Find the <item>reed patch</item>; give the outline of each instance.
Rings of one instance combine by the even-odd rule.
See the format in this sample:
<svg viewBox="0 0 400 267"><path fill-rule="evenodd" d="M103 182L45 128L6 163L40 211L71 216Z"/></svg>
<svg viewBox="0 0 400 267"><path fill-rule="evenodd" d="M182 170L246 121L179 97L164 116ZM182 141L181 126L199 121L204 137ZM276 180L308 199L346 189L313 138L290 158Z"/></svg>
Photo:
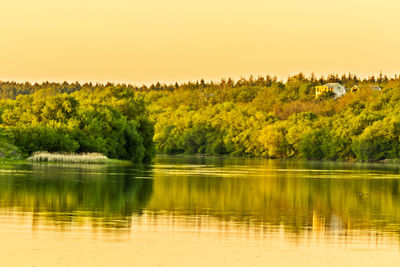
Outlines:
<svg viewBox="0 0 400 267"><path fill-rule="evenodd" d="M104 155L100 153L83 153L79 154L75 153L52 153L44 151L40 151L38 152L34 152L27 160L31 162L49 162L70 163L93 164L99 164L106 163L109 159Z"/></svg>

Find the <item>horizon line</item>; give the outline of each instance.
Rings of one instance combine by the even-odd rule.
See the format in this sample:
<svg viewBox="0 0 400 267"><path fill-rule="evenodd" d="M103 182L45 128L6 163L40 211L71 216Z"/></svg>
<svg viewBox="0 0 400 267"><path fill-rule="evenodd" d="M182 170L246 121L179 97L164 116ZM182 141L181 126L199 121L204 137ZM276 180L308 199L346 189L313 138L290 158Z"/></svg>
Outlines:
<svg viewBox="0 0 400 267"><path fill-rule="evenodd" d="M51 83L60 83L60 84L65 82L69 84L78 83L82 85L85 84L94 84L105 85L109 83L116 85L129 85L134 87L138 87L149 86L154 85L158 83L162 85L175 85L177 82L180 86L181 84L196 83L202 81L202 80L207 83L218 83L224 80L226 81L230 79L234 82L237 82L243 79L248 80L252 77L256 79L263 77L267 77L276 78L278 82L286 83L289 78L302 74L303 74L305 78L310 78L313 74L317 80L322 78L325 79L332 75L336 76L337 75L340 79L344 74L347 78L349 74L363 80L373 77L376 78L382 75L384 77L391 79L400 77L400 73L396 74L392 73L388 74L381 72L377 74L364 75L360 75L355 72L339 73L333 73L316 74L312 72L308 74L304 72L298 72L296 73L288 74L286 78L284 78L275 74L260 74L256 75L252 74L248 75L243 75L239 77L222 77L217 80L215 79L209 79L203 78L182 80L170 81L163 81L161 80L149 82L135 83L130 81L114 80L89 80L83 79L79 80L67 79L36 79L25 79L27 80L19 79L4 79L0 78L0 82L6 82L23 84L24 83L36 84Z"/></svg>

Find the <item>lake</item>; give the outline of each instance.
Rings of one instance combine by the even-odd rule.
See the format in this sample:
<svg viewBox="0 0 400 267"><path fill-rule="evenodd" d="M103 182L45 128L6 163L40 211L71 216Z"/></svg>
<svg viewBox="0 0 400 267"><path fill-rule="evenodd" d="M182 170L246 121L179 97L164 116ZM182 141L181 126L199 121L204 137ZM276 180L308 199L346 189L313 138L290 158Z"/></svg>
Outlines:
<svg viewBox="0 0 400 267"><path fill-rule="evenodd" d="M135 166L101 165L25 164L1 164L0 169L0 266L246 266L398 266L400 259L400 166L384 164L345 163L235 158L179 157L158 156L151 165Z"/></svg>

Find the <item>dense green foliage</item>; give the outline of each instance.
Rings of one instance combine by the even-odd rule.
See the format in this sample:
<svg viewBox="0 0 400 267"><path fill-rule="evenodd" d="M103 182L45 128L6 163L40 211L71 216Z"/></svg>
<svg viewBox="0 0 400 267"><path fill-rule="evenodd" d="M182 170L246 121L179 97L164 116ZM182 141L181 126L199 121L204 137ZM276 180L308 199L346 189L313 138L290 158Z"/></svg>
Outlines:
<svg viewBox="0 0 400 267"><path fill-rule="evenodd" d="M22 159L23 157L22 153L18 147L12 144L12 137L8 135L3 132L0 132L0 158L4 158L14 160Z"/></svg>
<svg viewBox="0 0 400 267"><path fill-rule="evenodd" d="M311 159L346 160L350 159L369 160L377 160L400 157L400 107L397 103L400 99L400 79L396 77L390 79L382 75L362 80L353 75L339 77L334 75L318 79L300 74L289 78L285 84L274 78L266 77L243 79L236 82L224 80L217 84L200 82L184 84L173 88L166 86L161 89L144 92L151 118L155 123L155 133L154 140L159 151L170 154L178 153L222 154L267 157L274 158L301 157ZM329 82L338 82L349 88L358 84L359 90L353 93L349 92L337 99L328 94L315 99L315 86ZM379 86L383 90L374 90L373 86Z"/></svg>
<svg viewBox="0 0 400 267"><path fill-rule="evenodd" d="M326 78L305 77L302 73L291 77L284 83L271 76L243 79L235 82L230 79L215 83L200 82L170 85L157 84L139 87L130 85L61 83L24 84L7 82L0 83L0 105L1 125L11 133L17 145L27 154L38 150L75 152L101 152L112 158L134 159L138 161L150 159L154 153L153 140L159 153L171 154L182 153L195 154L257 156L274 158L301 157L312 159L344 159L377 160L388 158L400 158L400 105L400 78L383 76L361 79L352 74L340 76L331 75ZM358 84L359 90L336 99L327 94L315 99L315 86L328 82L338 82L349 88ZM380 86L383 90L374 90L372 86Z"/></svg>
<svg viewBox="0 0 400 267"><path fill-rule="evenodd" d="M18 95L15 100L2 100L1 105L1 123L4 129L11 133L17 146L27 154L37 151L88 152L100 152L111 158L126 159L139 162L150 160L155 152L152 140L154 131L152 124L148 119L144 103L141 97L136 96L134 92L126 87L112 85L101 88L93 87L77 91L70 94L64 93L57 88L46 88L40 89L29 95Z"/></svg>

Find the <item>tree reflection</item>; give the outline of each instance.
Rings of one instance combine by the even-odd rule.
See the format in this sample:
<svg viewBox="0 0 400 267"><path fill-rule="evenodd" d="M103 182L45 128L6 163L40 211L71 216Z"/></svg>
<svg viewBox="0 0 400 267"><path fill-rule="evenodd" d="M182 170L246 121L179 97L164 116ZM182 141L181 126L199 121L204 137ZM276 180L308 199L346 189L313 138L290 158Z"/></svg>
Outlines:
<svg viewBox="0 0 400 267"><path fill-rule="evenodd" d="M82 223L89 218L93 226L99 227L126 228L130 226L132 215L140 216L151 197L153 181L142 175L150 170L148 166L141 166L133 168L120 168L101 166L88 166L84 167L74 166L46 165L34 165L24 172L2 176L0 183L0 204L2 209L15 209L25 212L33 212L34 216L53 220L53 222L62 226Z"/></svg>
<svg viewBox="0 0 400 267"><path fill-rule="evenodd" d="M330 164L270 161L261 163L256 160L247 160L242 164L238 161L229 162L219 159L214 162L203 159L182 163L175 159L170 163L159 161L153 167L147 166L88 166L30 165L24 169L13 172L2 172L0 176L0 210L14 210L33 213L35 222L55 224L63 227L79 225L90 222L92 227L106 229L129 229L134 219L144 215L155 220L164 215L176 221L189 225L201 225L203 221L213 217L223 225L231 224L235 227L283 227L287 231L295 234L307 231L321 232L325 231L368 230L395 233L400 230L400 207L398 169L352 165Z"/></svg>

